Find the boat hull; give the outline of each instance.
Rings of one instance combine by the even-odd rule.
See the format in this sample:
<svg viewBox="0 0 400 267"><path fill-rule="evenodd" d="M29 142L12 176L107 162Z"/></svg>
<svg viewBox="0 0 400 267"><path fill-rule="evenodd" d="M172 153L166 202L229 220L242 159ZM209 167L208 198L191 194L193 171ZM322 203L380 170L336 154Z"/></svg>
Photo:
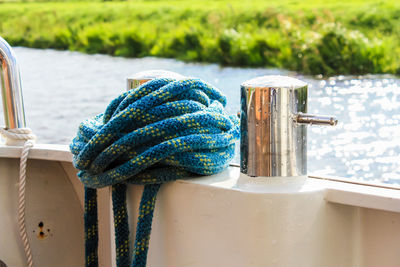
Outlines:
<svg viewBox="0 0 400 267"><path fill-rule="evenodd" d="M400 194L398 189L394 189L301 177L283 178L251 178L241 175L238 167L231 167L224 172L213 176L194 177L169 183L162 186L157 198L148 258L148 267L172 267L181 266L202 267L206 266L225 267L261 266L286 267L398 267L400 260ZM28 161L26 193L26 223L35 266L84 266L83 187L77 178L67 146L44 146L36 145L32 150ZM20 147L0 147L0 258L8 266L26 266L23 248L19 237L17 219L18 202L17 191ZM109 187L98 192L100 241L99 252L100 267L114 266L114 238ZM131 230L130 241L134 240L137 211L143 187L130 185L128 189L128 207ZM45 236L39 236L42 230Z"/></svg>

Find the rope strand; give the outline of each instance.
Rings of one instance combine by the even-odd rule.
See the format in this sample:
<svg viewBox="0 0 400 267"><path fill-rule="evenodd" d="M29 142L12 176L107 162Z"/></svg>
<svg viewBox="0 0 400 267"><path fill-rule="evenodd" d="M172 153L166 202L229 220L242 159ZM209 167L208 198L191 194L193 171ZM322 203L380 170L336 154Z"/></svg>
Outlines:
<svg viewBox="0 0 400 267"><path fill-rule="evenodd" d="M112 194L113 210L115 227L119 229L119 231L115 232L115 241L116 251L117 267L129 266L130 262L130 257L129 234L129 224L127 215L126 198L126 194L127 186L124 184L118 184L113 186L112 187Z"/></svg>
<svg viewBox="0 0 400 267"><path fill-rule="evenodd" d="M94 189L113 185L113 205L117 267L128 267L131 260L133 267L146 267L152 222L157 192L163 183L184 178L190 174L209 175L225 170L234 155L235 142L239 137L239 121L235 115L230 116L225 113L226 97L216 88L198 79L175 80L169 79L155 79L120 95L111 102L104 113L85 121L80 125L77 136L73 140L70 146L75 167L79 170L78 177L92 195ZM139 208L139 215L133 253L129 252L129 228L126 204L126 184L140 184L145 186ZM97 209L93 203L95 197L85 200L90 209L85 210L86 266L97 266ZM133 259L129 260L129 254L133 254Z"/></svg>
<svg viewBox="0 0 400 267"><path fill-rule="evenodd" d="M29 242L27 235L25 217L25 205L26 173L26 169L28 156L30 148L33 146L33 142L29 141L26 141L23 147L20 162L20 169L19 180L18 195L19 199L18 212L18 220L20 235L24 248L26 258L28 267L33 267L33 263L32 254Z"/></svg>
<svg viewBox="0 0 400 267"><path fill-rule="evenodd" d="M28 157L30 148L34 146L34 142L36 139L36 137L29 128L22 128L8 129L0 128L0 135L6 138L14 140L26 140L23 146L20 159L19 181L18 184L18 218L19 232L20 236L24 249L27 265L29 267L33 267L33 261L32 254L29 241L27 236L25 216L25 211L26 203L25 199L26 185L26 170Z"/></svg>
<svg viewBox="0 0 400 267"><path fill-rule="evenodd" d="M98 249L97 251L98 243L98 224L97 215L98 217L97 210L97 190L90 188L85 187L85 210L84 217L85 239L85 266L90 267L98 267Z"/></svg>

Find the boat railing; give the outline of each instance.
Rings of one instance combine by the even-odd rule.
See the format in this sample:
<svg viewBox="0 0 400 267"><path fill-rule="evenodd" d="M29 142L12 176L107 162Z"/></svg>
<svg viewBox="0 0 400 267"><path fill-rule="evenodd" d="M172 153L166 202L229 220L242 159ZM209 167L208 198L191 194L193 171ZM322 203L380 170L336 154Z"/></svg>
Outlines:
<svg viewBox="0 0 400 267"><path fill-rule="evenodd" d="M24 107L22 93L21 82L19 68L17 62L16 57L10 45L0 36L0 75L1 91L3 103L3 109L4 113L5 125L7 129L22 128L26 126Z"/></svg>

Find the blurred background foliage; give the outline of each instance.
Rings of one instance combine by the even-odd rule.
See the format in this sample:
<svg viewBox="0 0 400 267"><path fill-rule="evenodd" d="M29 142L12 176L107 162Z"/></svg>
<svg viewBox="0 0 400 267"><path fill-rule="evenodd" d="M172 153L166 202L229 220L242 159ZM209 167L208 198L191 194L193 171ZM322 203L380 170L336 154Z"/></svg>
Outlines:
<svg viewBox="0 0 400 267"><path fill-rule="evenodd" d="M12 45L39 48L51 48L128 57L138 57L151 56L175 58L187 61L210 62L233 66L274 67L297 71L307 74L321 74L325 75L348 74L383 73L400 74L400 1L389 0L385 1L359 0L353 1L323 0L237 1L216 0L198 1L191 0L173 1L92 1L88 2L76 1L0 1L0 34Z"/></svg>

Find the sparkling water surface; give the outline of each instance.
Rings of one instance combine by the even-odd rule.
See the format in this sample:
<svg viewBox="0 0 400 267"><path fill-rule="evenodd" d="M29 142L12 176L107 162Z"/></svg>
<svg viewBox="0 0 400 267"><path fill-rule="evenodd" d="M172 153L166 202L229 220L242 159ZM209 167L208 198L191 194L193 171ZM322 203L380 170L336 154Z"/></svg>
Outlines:
<svg viewBox="0 0 400 267"><path fill-rule="evenodd" d="M154 69L164 69L174 71L184 75L198 77L220 88L228 98L227 110L232 113L239 111L240 85L243 81L262 75L280 74L293 76L310 83L308 112L323 115L335 115L340 123L335 127L310 126L308 132L308 172L312 174L345 177L396 184L400 184L400 78L392 76L342 76L325 79L301 76L295 73L277 69L245 68L222 68L217 65L186 63L170 59L145 58L139 59L118 58L102 55L87 55L75 52L15 48L21 71L27 123L37 135L40 143L68 144L74 135L80 122L103 111L109 102L126 88L126 78L139 71ZM3 114L0 121L3 125Z"/></svg>

